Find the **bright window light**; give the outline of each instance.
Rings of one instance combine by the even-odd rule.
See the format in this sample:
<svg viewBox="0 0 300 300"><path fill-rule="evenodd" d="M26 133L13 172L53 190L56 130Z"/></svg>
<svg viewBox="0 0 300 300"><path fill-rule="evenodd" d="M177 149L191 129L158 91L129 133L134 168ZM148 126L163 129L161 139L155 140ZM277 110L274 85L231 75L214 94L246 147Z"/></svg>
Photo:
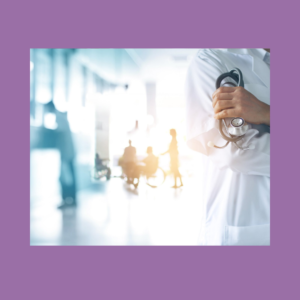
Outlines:
<svg viewBox="0 0 300 300"><path fill-rule="evenodd" d="M46 115L45 113L44 120L44 126L49 129L53 129L53 130L57 128L56 117L54 113L47 113Z"/></svg>

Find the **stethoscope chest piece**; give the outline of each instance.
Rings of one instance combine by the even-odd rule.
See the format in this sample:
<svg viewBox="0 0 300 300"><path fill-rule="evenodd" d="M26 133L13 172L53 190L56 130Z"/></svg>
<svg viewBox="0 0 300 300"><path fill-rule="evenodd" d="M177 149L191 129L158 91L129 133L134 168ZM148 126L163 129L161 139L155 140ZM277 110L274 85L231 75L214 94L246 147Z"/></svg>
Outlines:
<svg viewBox="0 0 300 300"><path fill-rule="evenodd" d="M250 127L248 123L242 118L238 117L239 118L233 118L230 123L230 126L228 127L228 131L231 135L236 136L241 136L245 134L249 128Z"/></svg>

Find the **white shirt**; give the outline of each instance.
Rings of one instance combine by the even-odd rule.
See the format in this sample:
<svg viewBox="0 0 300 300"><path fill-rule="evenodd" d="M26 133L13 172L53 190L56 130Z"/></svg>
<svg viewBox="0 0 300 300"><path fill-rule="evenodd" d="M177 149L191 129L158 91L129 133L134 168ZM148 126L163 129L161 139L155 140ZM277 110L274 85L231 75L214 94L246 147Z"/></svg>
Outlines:
<svg viewBox="0 0 300 300"><path fill-rule="evenodd" d="M270 58L269 53L262 49L226 49L222 50L204 49L199 51L193 60L188 70L186 86L187 114L187 142L189 147L205 155L205 189L204 193L205 205L205 216L199 242L205 245L270 245L270 129L267 125L253 125L239 144L244 147L250 145L256 146L254 150L241 150L232 143L223 149L208 148L207 143L211 141L218 146L222 146L227 142L219 135L217 121L213 118L214 113L212 105L212 95L215 90L215 83L218 76L236 67L242 71L246 89L261 101L270 105Z"/></svg>

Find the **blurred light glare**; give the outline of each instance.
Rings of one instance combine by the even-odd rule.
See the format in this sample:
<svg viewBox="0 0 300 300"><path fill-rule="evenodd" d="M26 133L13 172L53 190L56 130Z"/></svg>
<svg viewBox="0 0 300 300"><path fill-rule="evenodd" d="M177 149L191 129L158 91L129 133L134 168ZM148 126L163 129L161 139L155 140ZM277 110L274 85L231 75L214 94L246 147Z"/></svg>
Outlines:
<svg viewBox="0 0 300 300"><path fill-rule="evenodd" d="M63 88L57 88L54 92L54 97L53 102L57 110L61 112L66 112L68 109L68 104L66 100L65 91Z"/></svg>
<svg viewBox="0 0 300 300"><path fill-rule="evenodd" d="M114 93L118 94L122 94L126 92L126 90L124 86L119 86L115 89Z"/></svg>
<svg viewBox="0 0 300 300"><path fill-rule="evenodd" d="M30 70L31 72L34 68L34 64L31 60L30 62Z"/></svg>
<svg viewBox="0 0 300 300"><path fill-rule="evenodd" d="M55 107L58 111L63 112L69 111L68 110L68 103L66 101L62 100L63 101L54 101Z"/></svg>
<svg viewBox="0 0 300 300"><path fill-rule="evenodd" d="M78 133L80 132L88 134L93 132L94 122L94 117L93 119L94 112L92 109L84 108L77 106L79 107L71 107L73 108L68 111L68 119L70 126L72 132Z"/></svg>
<svg viewBox="0 0 300 300"><path fill-rule="evenodd" d="M40 89L37 89L36 94L36 101L43 104L46 104L51 101L52 96L51 91L50 89L41 87Z"/></svg>
<svg viewBox="0 0 300 300"><path fill-rule="evenodd" d="M68 115L68 120L70 125L71 131L77 133L75 132L80 132L81 128L81 115L80 108L73 107L73 108L69 110Z"/></svg>
<svg viewBox="0 0 300 300"><path fill-rule="evenodd" d="M99 92L90 92L88 93L87 93L85 98L86 106L89 107L93 107L94 109L94 105L98 102L97 101L102 98L103 95Z"/></svg>
<svg viewBox="0 0 300 300"><path fill-rule="evenodd" d="M53 129L53 130L57 128L56 117L54 113L47 113L46 115L45 113L44 120L44 126L49 129Z"/></svg>
<svg viewBox="0 0 300 300"><path fill-rule="evenodd" d="M153 125L154 121L154 117L152 115L148 114L147 117L147 122L148 126L149 126Z"/></svg>

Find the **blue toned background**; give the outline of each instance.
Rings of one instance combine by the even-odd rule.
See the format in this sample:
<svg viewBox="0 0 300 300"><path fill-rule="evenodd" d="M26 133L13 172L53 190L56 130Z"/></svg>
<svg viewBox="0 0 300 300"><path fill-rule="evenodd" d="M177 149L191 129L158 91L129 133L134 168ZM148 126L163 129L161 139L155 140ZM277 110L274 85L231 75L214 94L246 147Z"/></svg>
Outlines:
<svg viewBox="0 0 300 300"><path fill-rule="evenodd" d="M139 1L100 3L88 0L82 4L72 1L53 1L46 3L35 1L17 1L13 3L1 2L1 52L2 62L1 83L3 104L2 108L1 127L4 133L1 145L2 178L1 211L1 298L6 299L28 298L33 299L157 299L270 299L295 299L298 294L297 285L299 242L298 235L298 219L299 203L297 199L299 140L294 140L295 147L289 147L285 141L293 140L292 132L285 133L282 118L289 115L289 128L297 128L297 114L299 106L294 88L298 87L297 35L299 9L294 2L275 3L270 1L253 1L241 6L241 2L233 1L209 4L193 1L178 3L171 1L144 3ZM271 247L234 247L230 248L200 247L29 247L29 205L30 183L29 176L30 134L29 117L30 73L28 63L31 48L52 48L100 48L104 47L157 48L193 48L214 47L247 48L260 47L271 48L272 54L271 82L272 120L271 214L272 218Z"/></svg>

